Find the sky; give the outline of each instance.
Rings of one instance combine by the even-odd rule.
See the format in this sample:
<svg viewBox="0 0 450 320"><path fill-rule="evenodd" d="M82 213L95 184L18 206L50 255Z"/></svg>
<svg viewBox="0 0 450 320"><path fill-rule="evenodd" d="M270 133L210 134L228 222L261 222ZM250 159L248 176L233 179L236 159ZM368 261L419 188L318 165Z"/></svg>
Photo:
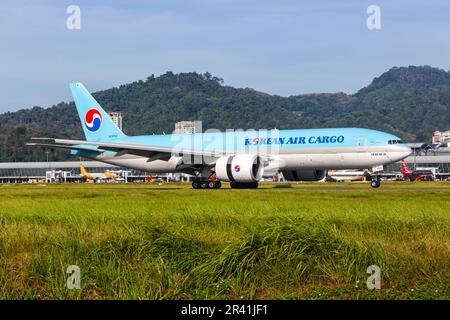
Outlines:
<svg viewBox="0 0 450 320"><path fill-rule="evenodd" d="M259 91L285 96L308 93L331 92L354 93L393 66L429 65L450 71L450 0L382 0L301 1L297 0L174 0L84 1L77 0L1 1L0 8L0 113L36 106L49 107L62 101L71 101L68 83L79 80L92 92L163 74L167 72L207 72L224 79L225 85L252 88ZM370 30L365 23L370 15L366 10L372 4L380 7L381 30ZM80 9L80 29L68 30L66 22L70 15L66 12L69 5L77 5Z"/></svg>

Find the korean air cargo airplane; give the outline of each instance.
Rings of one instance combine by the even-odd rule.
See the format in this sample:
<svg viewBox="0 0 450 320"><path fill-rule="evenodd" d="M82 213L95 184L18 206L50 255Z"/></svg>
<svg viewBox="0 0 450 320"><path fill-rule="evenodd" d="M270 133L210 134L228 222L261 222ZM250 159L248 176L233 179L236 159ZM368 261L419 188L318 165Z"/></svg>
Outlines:
<svg viewBox="0 0 450 320"><path fill-rule="evenodd" d="M28 145L70 150L72 155L86 157L114 165L147 171L152 173L181 172L194 175L193 188L220 188L222 181L230 182L231 188L257 188L258 183L263 176L270 176L280 171L287 181L321 181L330 169L370 169L374 172L371 187L380 187L380 182L376 173L380 166L398 161L405 158L411 153L411 149L397 137L391 134L373 130L358 128L341 128L286 130L209 131L204 133L136 136L127 136L115 125L108 115L81 83L71 83L70 87L82 125L86 140L75 140L52 138L35 138Z"/></svg>

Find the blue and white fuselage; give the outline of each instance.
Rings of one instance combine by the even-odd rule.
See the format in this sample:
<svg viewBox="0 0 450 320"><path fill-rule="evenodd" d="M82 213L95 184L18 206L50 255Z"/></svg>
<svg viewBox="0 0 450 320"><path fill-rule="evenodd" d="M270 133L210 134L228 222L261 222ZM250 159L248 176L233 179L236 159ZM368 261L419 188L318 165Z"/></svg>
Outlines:
<svg viewBox="0 0 450 320"><path fill-rule="evenodd" d="M172 149L192 150L202 152L227 155L240 154L255 154L279 161L279 170L324 169L346 169L369 168L396 162L408 156L411 152L410 148L394 135L374 130L357 128L331 128L329 129L273 130L267 131L253 131L218 133L188 134L158 135L125 137L109 139L104 142L144 145ZM148 157L141 157L129 154L118 156L116 152L109 151L94 156L99 160L118 165L153 172L174 172L178 169L163 159L148 162ZM73 155L90 155L81 151L73 151Z"/></svg>

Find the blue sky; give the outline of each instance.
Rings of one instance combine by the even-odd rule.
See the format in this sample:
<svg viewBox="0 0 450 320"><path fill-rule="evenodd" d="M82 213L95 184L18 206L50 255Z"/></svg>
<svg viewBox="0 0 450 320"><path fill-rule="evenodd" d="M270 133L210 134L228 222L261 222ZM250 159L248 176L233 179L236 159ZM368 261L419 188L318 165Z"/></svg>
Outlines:
<svg viewBox="0 0 450 320"><path fill-rule="evenodd" d="M152 74L159 75L167 71L180 72L208 72L224 79L227 86L246 87L283 96L316 92L338 92L353 93L393 66L428 65L450 70L450 1L442 0L420 1L416 0L380 1L351 0L333 1L199 0L97 1L2 1L0 9L0 113L38 105L47 107L59 102L71 100L68 82L81 81L92 92L145 78ZM81 30L67 30L66 25L66 7L76 3L81 9ZM381 7L381 30L371 31L366 28L367 8L371 3Z"/></svg>

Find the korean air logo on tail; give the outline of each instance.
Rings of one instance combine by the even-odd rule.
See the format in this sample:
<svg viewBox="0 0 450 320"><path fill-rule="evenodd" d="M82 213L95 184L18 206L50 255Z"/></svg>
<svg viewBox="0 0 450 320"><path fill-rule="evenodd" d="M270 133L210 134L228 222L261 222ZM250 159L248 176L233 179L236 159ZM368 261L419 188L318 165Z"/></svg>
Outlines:
<svg viewBox="0 0 450 320"><path fill-rule="evenodd" d="M100 127L102 122L102 116L100 112L96 109L91 109L89 110L88 110L85 116L85 123L86 127L89 131L93 132L97 131Z"/></svg>

